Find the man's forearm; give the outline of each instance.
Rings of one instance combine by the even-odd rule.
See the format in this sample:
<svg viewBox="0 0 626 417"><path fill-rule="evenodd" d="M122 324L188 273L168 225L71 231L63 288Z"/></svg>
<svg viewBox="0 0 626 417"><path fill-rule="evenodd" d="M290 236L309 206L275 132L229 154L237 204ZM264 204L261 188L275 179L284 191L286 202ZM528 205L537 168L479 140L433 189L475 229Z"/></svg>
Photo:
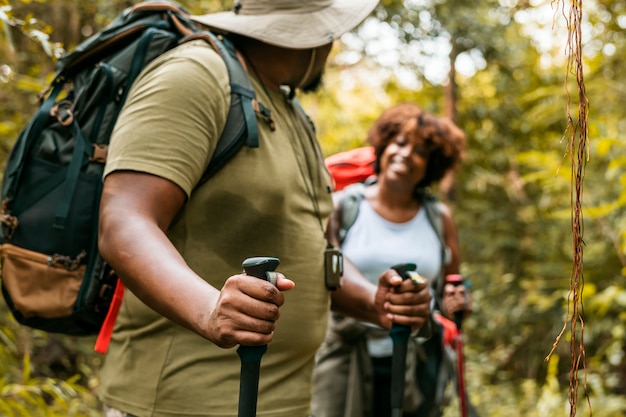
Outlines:
<svg viewBox="0 0 626 417"><path fill-rule="evenodd" d="M154 226L139 222L127 222L125 226L115 226L111 225L111 229L116 227L120 230L116 233L112 230L105 237L103 244L103 255L116 271L128 289L136 295L147 305L162 315L183 326L201 334L209 312L208 306L213 305L220 293L195 274L186 264L180 255L173 247L163 232ZM113 236L111 240L105 240L107 236ZM141 237L139 242L137 236Z"/></svg>
<svg viewBox="0 0 626 417"><path fill-rule="evenodd" d="M366 279L354 265L348 259L344 258L344 272L341 287L332 293L331 298L331 309L335 312L363 321L379 324L379 314L376 310L374 300L377 287Z"/></svg>

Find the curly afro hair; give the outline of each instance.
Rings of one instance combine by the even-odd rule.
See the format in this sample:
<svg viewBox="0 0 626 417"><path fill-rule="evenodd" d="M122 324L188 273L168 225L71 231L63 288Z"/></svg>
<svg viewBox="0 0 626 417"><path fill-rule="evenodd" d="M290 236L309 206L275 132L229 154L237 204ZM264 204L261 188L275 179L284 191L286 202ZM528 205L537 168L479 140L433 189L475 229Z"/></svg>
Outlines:
<svg viewBox="0 0 626 417"><path fill-rule="evenodd" d="M423 189L441 180L448 171L455 169L464 157L466 137L463 131L453 123L450 119L436 116L426 112L416 105L411 103L401 103L384 111L374 123L368 133L368 142L374 147L376 158L375 169L376 173L380 174L380 159L384 151L389 144L400 132L409 120L414 119L418 120L409 134L422 139L428 152L428 160L427 169L424 177L417 185L416 189Z"/></svg>

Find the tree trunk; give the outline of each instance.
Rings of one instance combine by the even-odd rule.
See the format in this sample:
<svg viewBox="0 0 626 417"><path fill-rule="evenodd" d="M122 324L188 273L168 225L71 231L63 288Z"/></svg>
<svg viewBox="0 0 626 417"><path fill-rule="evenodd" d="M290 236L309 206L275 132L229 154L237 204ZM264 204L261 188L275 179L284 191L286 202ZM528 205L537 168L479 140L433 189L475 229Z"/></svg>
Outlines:
<svg viewBox="0 0 626 417"><path fill-rule="evenodd" d="M444 115L456 124L457 114L457 93L456 76L455 63L458 52L456 45L455 37L452 37L451 42L452 48L449 56L450 70L449 68L448 82L444 88ZM455 171L449 171L440 182L440 190L443 197L447 200L453 202L457 200L457 195L455 175Z"/></svg>

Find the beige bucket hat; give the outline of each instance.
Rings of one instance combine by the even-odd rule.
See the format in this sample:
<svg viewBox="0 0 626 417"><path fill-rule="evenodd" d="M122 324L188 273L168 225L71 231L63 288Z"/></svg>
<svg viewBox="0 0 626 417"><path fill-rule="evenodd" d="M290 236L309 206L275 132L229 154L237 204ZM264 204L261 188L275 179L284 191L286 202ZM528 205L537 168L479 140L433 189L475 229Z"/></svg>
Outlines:
<svg viewBox="0 0 626 417"><path fill-rule="evenodd" d="M233 33L256 39L269 44L292 49L304 49L313 48L327 44L337 39L346 32L354 28L369 15L377 4L379 0L240 0L235 2L234 11L192 16L192 20L198 23L223 32Z"/></svg>

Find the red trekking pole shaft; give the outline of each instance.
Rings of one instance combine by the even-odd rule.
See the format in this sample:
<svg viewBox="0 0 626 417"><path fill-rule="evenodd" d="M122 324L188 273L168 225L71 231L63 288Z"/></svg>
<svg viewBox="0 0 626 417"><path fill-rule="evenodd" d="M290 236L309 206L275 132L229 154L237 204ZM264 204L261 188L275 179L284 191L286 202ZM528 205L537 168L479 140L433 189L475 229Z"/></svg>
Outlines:
<svg viewBox="0 0 626 417"><path fill-rule="evenodd" d="M455 344L457 356L457 384L460 407L461 417L468 417L467 397L465 384L464 365L463 343L462 334L462 322L464 311L462 310L454 313L454 319L458 332L458 336L456 337ZM464 284L462 275L456 274L446 275L445 283L456 286Z"/></svg>
<svg viewBox="0 0 626 417"><path fill-rule="evenodd" d="M460 322L461 318L457 319L455 317L455 321L457 324L457 329L459 330L459 334L456 339L457 362L458 366L457 374L458 384L458 393L460 401L461 417L468 417L467 403L466 390L465 385L464 366L464 362L463 343ZM462 316L463 312L456 312L455 316Z"/></svg>

